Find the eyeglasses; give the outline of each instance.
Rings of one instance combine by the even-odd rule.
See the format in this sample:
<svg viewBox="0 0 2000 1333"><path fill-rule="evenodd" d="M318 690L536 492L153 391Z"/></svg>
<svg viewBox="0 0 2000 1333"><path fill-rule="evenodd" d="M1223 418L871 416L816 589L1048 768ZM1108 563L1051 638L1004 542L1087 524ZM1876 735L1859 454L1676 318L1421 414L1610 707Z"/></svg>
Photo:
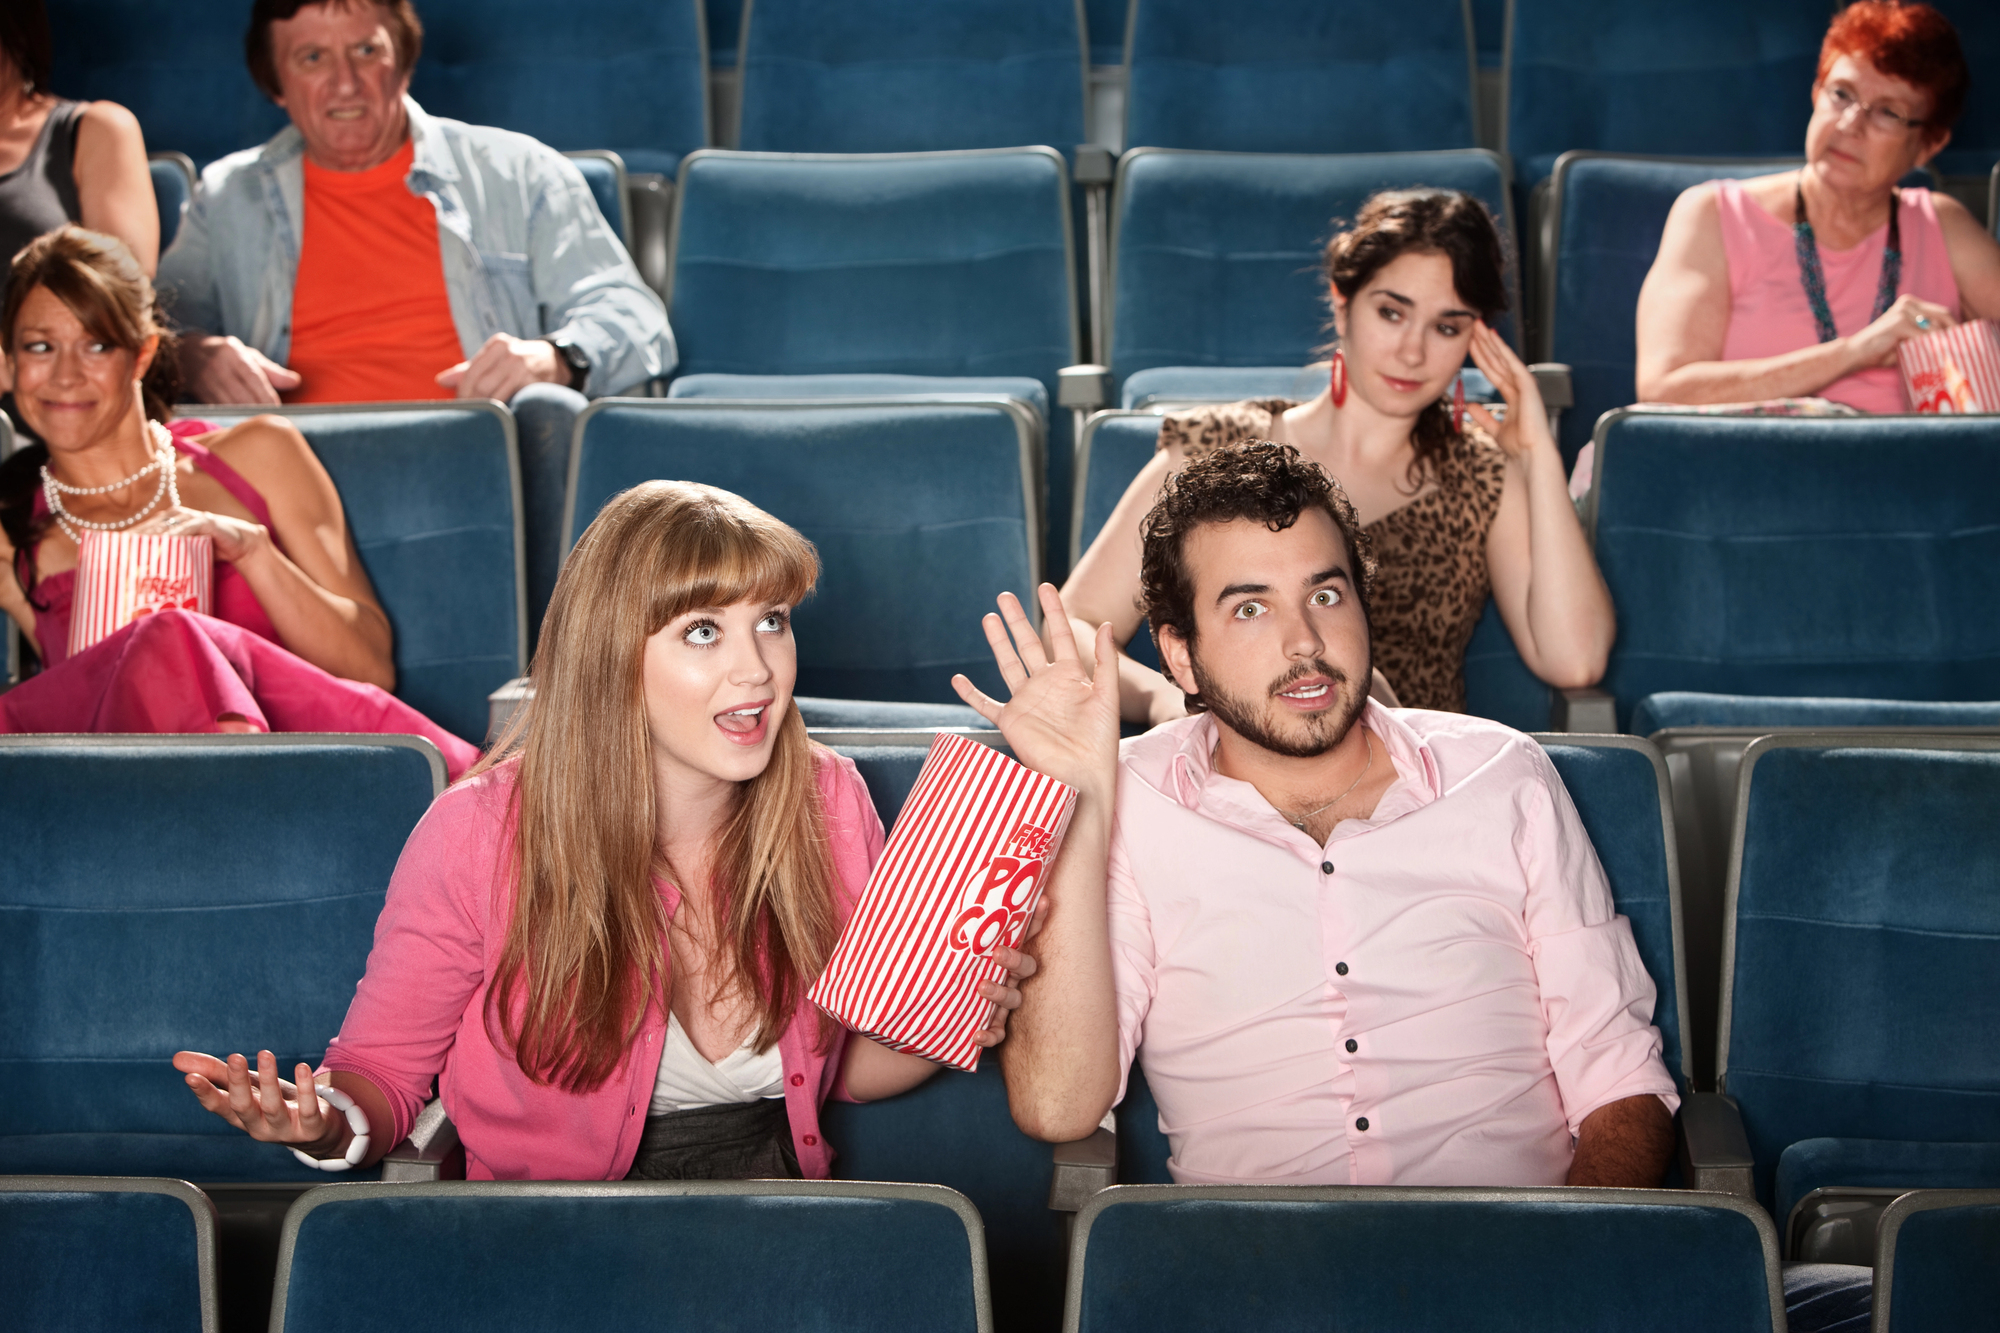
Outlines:
<svg viewBox="0 0 2000 1333"><path fill-rule="evenodd" d="M1910 118L1882 104L1862 102L1846 85L1834 84L1823 87L1818 104L1837 122L1844 121L1850 111L1860 111L1863 125L1870 131L1885 136L1904 133L1921 127L1925 122Z"/></svg>

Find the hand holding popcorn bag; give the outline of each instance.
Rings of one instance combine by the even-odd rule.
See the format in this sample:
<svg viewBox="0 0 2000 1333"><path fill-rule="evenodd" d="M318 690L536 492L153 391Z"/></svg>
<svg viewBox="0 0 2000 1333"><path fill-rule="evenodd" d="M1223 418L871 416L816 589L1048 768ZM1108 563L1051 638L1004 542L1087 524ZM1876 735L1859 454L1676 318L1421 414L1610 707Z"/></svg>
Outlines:
<svg viewBox="0 0 2000 1333"><path fill-rule="evenodd" d="M839 1022L890 1047L967 1071L976 1070L982 1049L972 1038L989 1022L993 1005L977 993L980 981L1002 982L1006 972L990 955L996 946L1018 947L1074 810L1077 792L964 735L939 735L827 967L808 992L809 998Z"/></svg>
<svg viewBox="0 0 2000 1333"><path fill-rule="evenodd" d="M1927 414L2000 413L2000 323L1982 318L1905 341L1898 346L1898 360L1914 412Z"/></svg>
<svg viewBox="0 0 2000 1333"><path fill-rule="evenodd" d="M163 609L180 609L208 614L212 608L213 544L209 537L88 531L81 541L68 648L73 657L140 617Z"/></svg>

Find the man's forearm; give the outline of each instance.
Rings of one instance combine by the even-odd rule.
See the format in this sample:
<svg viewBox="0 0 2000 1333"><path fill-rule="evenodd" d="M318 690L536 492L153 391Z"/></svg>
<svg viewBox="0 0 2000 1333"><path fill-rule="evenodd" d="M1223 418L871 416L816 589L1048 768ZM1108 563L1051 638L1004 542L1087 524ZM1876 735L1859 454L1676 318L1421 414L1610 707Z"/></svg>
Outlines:
<svg viewBox="0 0 2000 1333"><path fill-rule="evenodd" d="M1645 1094L1610 1103L1592 1112L1581 1124L1576 1149L1565 1183L1569 1185L1635 1188L1659 1187L1673 1149L1674 1135L1672 1119L1658 1096Z"/></svg>
<svg viewBox="0 0 2000 1333"><path fill-rule="evenodd" d="M1048 1141L1072 1141L1090 1135L1111 1105L1118 1085L1118 1019L1112 978L1106 897L1106 870L1111 819L1109 792L1083 794L1045 892L1047 909L1041 930L1027 947L1038 959L1038 971L1021 984L1022 1005L1014 1015L1001 1052L1013 1116L1023 1132Z"/></svg>

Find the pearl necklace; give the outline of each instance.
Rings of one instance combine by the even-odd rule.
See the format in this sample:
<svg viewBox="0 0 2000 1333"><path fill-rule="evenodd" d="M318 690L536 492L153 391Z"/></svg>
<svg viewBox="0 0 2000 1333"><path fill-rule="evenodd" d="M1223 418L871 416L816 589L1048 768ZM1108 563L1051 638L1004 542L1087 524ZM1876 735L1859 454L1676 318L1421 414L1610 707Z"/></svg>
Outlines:
<svg viewBox="0 0 2000 1333"><path fill-rule="evenodd" d="M80 546L82 539L77 529L105 532L121 531L142 522L165 498L168 511L179 507L175 454L169 432L157 422L147 421L148 434L157 451L150 462L126 479L98 487L73 486L58 480L46 464L40 468L45 502L61 529ZM161 476L152 499L130 516L114 522L98 522L83 519L72 514L64 507L63 494L84 496L109 493L134 484L156 469Z"/></svg>

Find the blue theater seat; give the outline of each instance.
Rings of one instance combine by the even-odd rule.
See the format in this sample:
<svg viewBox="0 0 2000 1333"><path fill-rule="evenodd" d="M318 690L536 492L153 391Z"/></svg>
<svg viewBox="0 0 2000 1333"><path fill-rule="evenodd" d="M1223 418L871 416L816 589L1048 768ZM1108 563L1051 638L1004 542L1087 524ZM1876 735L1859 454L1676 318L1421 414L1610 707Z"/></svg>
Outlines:
<svg viewBox="0 0 2000 1333"><path fill-rule="evenodd" d="M196 180L193 163L185 154L170 152L155 152L149 155L149 173L155 196L160 228L159 249L162 254L171 246L192 195Z"/></svg>
<svg viewBox="0 0 2000 1333"><path fill-rule="evenodd" d="M1802 152L1817 58L1831 13L1821 0L1694 0L1669 7L1621 6L1608 9L1589 0L1512 0L1505 72L1503 143L1524 186L1548 177L1560 153L1581 148L1622 153L1768 157Z"/></svg>
<svg viewBox="0 0 2000 1333"><path fill-rule="evenodd" d="M1120 66L1124 64L1130 0L1084 0L1089 46L1089 62L1095 66Z"/></svg>
<svg viewBox="0 0 2000 1333"><path fill-rule="evenodd" d="M2000 417L1728 418L1650 413L1616 413L1599 426L1592 500L1595 552L1619 613L1619 634L1602 687L1614 697L1620 727L1627 730L1640 699L1663 692L1929 701L2000 700L2000 622L1989 614L1992 569L2000 551L1988 497L2000 492Z"/></svg>
<svg viewBox="0 0 2000 1333"><path fill-rule="evenodd" d="M1993 892L1993 867L2000 862L2000 739L1885 735L1878 732L1773 736L1756 739L1745 752L1729 875L1718 1079L1721 1091L1738 1104L1754 1160L1756 1193L1783 1220L1813 1191L1825 1187L2000 1187L2000 1010L1992 977L2000 967L2000 898Z"/></svg>
<svg viewBox="0 0 2000 1333"><path fill-rule="evenodd" d="M629 201L627 197L627 176L623 161L617 154L608 150L569 151L566 155L583 177L600 212L622 245L631 246L631 221Z"/></svg>
<svg viewBox="0 0 2000 1333"><path fill-rule="evenodd" d="M1331 338L1330 311L1319 256L1337 218L1351 218L1369 195L1383 188L1425 186L1463 190L1485 201L1508 234L1514 230L1505 161L1488 150L1324 156L1174 151L1140 148L1121 157L1114 192L1109 348L1115 390L1134 374L1154 367L1301 367ZM1511 339L1513 322L1499 325Z"/></svg>
<svg viewBox="0 0 2000 1333"><path fill-rule="evenodd" d="M1908 1193L1888 1206L1877 1234L1873 1312L1874 1328L1884 1333L1913 1333L1941 1329L1973 1329L1990 1322L2000 1303L2000 1269L1992 1260L2000 1251L2000 1190L1933 1190Z"/></svg>
<svg viewBox="0 0 2000 1333"><path fill-rule="evenodd" d="M165 1179L19 1175L0 1177L0 1307L8 1327L45 1333L95 1333L114 1328L141 1329L163 1333L216 1333L215 1212L207 1197L183 1181Z"/></svg>
<svg viewBox="0 0 2000 1333"><path fill-rule="evenodd" d="M477 744L485 738L488 721L487 694L526 669L524 509L513 417L494 402L320 405L270 409L192 405L181 413L227 425L264 410L277 410L301 430L336 484L360 558L394 630L395 695L450 731Z"/></svg>
<svg viewBox="0 0 2000 1333"><path fill-rule="evenodd" d="M78 100L111 99L138 116L148 148L184 153L201 166L233 152L261 144L289 123L287 115L253 84L245 63L243 42L250 6L235 4L162 5L155 0L47 0L54 49L53 92Z"/></svg>
<svg viewBox="0 0 2000 1333"><path fill-rule="evenodd" d="M2000 9L1982 0L1944 0L1936 6L1954 25L1973 75L1962 114L1953 129L1953 139L1930 165L1933 170L1947 176L1983 176L2000 169L2000 93L1987 73L2000 47ZM1989 211L1989 222L1996 216Z"/></svg>
<svg viewBox="0 0 2000 1333"><path fill-rule="evenodd" d="M1635 401L1636 350L1635 311L1641 286L1655 259L1670 208L1682 191L1712 179L1754 177L1798 166L1800 158L1737 160L1632 157L1593 151L1566 152L1554 164L1544 251L1537 266L1536 359L1570 365L1575 402L1561 418L1559 443L1567 463L1572 463L1603 413Z"/></svg>
<svg viewBox="0 0 2000 1333"><path fill-rule="evenodd" d="M271 1325L288 1333L402 1333L419 1310L425 1327L445 1333L487 1333L494 1329L644 1328L676 1333L723 1329L814 1329L837 1333L914 1328L981 1332L992 1327L979 1215L962 1196L938 1187L806 1181L692 1182L511 1182L329 1185L302 1195L286 1218Z"/></svg>
<svg viewBox="0 0 2000 1333"><path fill-rule="evenodd" d="M1774 1228L1761 1209L1731 1196L1627 1190L1142 1186L1103 1190L1079 1214L1074 1233L1066 1327L1069 1333L1175 1332L1221 1328L1483 1329L1502 1333L1617 1329L1624 1333L1692 1329L1780 1333L1786 1328Z"/></svg>
<svg viewBox="0 0 2000 1333"><path fill-rule="evenodd" d="M432 114L522 132L560 150L608 149L620 155L629 171L673 175L682 156L709 143L707 64L700 0L601 0L589 5L551 5L533 0L426 0L421 11L425 30L422 55L412 82L412 96ZM616 211L604 209L616 226Z"/></svg>
<svg viewBox="0 0 2000 1333"><path fill-rule="evenodd" d="M1258 4L1218 6L1205 0L1133 0L1129 35L1125 138L1128 146L1280 153L1368 153L1475 147L1477 142L1471 9L1463 0L1421 0L1388 6L1357 0L1262 0Z"/></svg>
<svg viewBox="0 0 2000 1333"><path fill-rule="evenodd" d="M1962 728L2000 728L2000 702L1927 702L1869 699L1766 697L1670 691L1646 696L1633 708L1631 733L1650 736L1667 729L1708 729L1764 730L1808 728L1831 729L1878 728L1925 731Z"/></svg>
<svg viewBox="0 0 2000 1333"><path fill-rule="evenodd" d="M757 0L744 6L741 35L742 93L738 145L749 151L832 153L917 152L1046 144L1066 152L1086 140L1086 53L1079 0L958 0L946 6L923 0Z"/></svg>
<svg viewBox="0 0 2000 1333"><path fill-rule="evenodd" d="M880 392L882 375L926 377L925 393L1008 380L1019 398L1035 380L1049 404L1059 403L1058 372L1080 358L1068 176L1060 154L1045 148L847 157L701 152L682 163L667 298L685 376L812 377L812 390L867 396ZM1047 472L1051 513L1068 513L1073 445L1065 414L1058 413L1048 434ZM743 397L774 392L762 378L732 388L708 381L701 391ZM1063 553L1051 548L1046 564L1055 569Z"/></svg>
<svg viewBox="0 0 2000 1333"><path fill-rule="evenodd" d="M364 967L386 888L403 843L443 783L443 763L430 743L406 736L0 737L0 969L0 1062L9 1088L0 1113L0 1172L170 1176L201 1181L292 1181L322 1178L280 1149L253 1140L202 1109L167 1062L181 1048L225 1054L262 1042L288 1071L297 1060L317 1061L337 1031Z"/></svg>
<svg viewBox="0 0 2000 1333"><path fill-rule="evenodd" d="M663 478L704 482L735 492L798 528L818 546L823 568L818 590L795 614L801 695L957 704L949 677L962 670L990 694L1005 694L979 622L1002 589L1030 599L1040 568L1039 466L1032 423L1018 405L1002 397L956 404L858 400L746 403L709 400L599 400L580 417L572 461L565 551L610 497L640 481Z"/></svg>

